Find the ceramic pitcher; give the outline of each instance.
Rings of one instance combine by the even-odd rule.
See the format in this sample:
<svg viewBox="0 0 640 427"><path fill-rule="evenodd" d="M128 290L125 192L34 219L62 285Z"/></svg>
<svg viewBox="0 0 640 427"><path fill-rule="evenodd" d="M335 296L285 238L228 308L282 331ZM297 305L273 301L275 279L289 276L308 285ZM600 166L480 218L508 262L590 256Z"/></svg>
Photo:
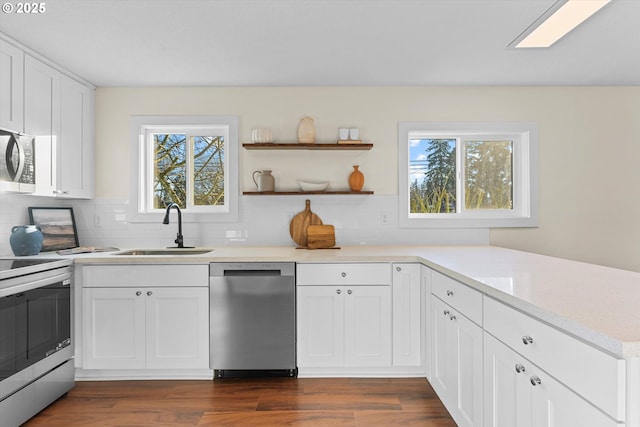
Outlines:
<svg viewBox="0 0 640 427"><path fill-rule="evenodd" d="M270 170L266 170L258 171L258 170L253 172L253 180L259 192L271 192L275 191L275 179L272 175ZM258 176L256 180L256 175Z"/></svg>

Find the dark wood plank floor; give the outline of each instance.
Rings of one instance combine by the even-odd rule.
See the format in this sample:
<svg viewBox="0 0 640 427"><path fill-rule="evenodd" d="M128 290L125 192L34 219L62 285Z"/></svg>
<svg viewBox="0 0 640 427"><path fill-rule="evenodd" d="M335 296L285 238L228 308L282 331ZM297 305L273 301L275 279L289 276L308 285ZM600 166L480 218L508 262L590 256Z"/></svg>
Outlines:
<svg viewBox="0 0 640 427"><path fill-rule="evenodd" d="M400 425L434 427L455 426L455 424L427 381L419 378L393 379L337 379L279 378L245 379L206 381L125 381L77 382L74 389L26 423L26 427L48 427L183 426L387 426Z"/></svg>

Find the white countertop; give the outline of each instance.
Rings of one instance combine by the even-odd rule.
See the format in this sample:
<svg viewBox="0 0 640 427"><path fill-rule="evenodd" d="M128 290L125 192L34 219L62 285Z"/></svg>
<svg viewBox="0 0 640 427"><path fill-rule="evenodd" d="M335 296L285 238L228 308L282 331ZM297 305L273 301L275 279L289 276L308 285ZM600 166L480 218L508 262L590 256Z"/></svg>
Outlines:
<svg viewBox="0 0 640 427"><path fill-rule="evenodd" d="M364 245L324 250L302 250L291 247L216 247L209 254L178 256L117 256L110 253L85 254L74 256L76 263L197 263L243 261L354 262L388 261L393 262L420 262L486 294L597 346L619 357L640 357L640 273L572 261L491 246L368 246Z"/></svg>

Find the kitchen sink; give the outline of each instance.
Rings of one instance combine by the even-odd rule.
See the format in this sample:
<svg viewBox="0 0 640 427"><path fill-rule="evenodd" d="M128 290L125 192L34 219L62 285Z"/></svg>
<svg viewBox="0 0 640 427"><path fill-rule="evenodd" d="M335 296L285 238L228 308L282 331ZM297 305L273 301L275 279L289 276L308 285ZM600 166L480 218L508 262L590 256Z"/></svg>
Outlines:
<svg viewBox="0 0 640 427"><path fill-rule="evenodd" d="M128 250L120 252L115 253L112 255L136 256L140 256L149 255L153 256L162 255L170 256L183 255L194 255L205 254L213 251L213 249L199 248L168 248L164 249L138 249Z"/></svg>

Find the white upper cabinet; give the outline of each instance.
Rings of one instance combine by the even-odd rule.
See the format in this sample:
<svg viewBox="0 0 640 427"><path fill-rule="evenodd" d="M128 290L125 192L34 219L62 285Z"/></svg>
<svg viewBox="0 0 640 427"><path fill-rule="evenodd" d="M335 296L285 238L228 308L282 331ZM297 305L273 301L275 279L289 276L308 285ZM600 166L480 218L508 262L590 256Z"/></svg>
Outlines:
<svg viewBox="0 0 640 427"><path fill-rule="evenodd" d="M24 54L24 133L35 136L36 164L36 184L35 195L74 198L92 198L94 193L93 89L80 83L30 55Z"/></svg>
<svg viewBox="0 0 640 427"><path fill-rule="evenodd" d="M57 189L57 154L58 132L60 125L60 72L28 55L25 55L24 64L24 132L35 137L36 179L36 187L34 195L49 196L54 196Z"/></svg>
<svg viewBox="0 0 640 427"><path fill-rule="evenodd" d="M0 128L18 132L22 132L24 128L23 113L23 70L24 54L20 49L0 39Z"/></svg>
<svg viewBox="0 0 640 427"><path fill-rule="evenodd" d="M58 166L58 181L57 190L64 196L74 198L92 198L94 193L93 118L93 90L63 75L60 82L60 124L58 153L59 157Z"/></svg>

